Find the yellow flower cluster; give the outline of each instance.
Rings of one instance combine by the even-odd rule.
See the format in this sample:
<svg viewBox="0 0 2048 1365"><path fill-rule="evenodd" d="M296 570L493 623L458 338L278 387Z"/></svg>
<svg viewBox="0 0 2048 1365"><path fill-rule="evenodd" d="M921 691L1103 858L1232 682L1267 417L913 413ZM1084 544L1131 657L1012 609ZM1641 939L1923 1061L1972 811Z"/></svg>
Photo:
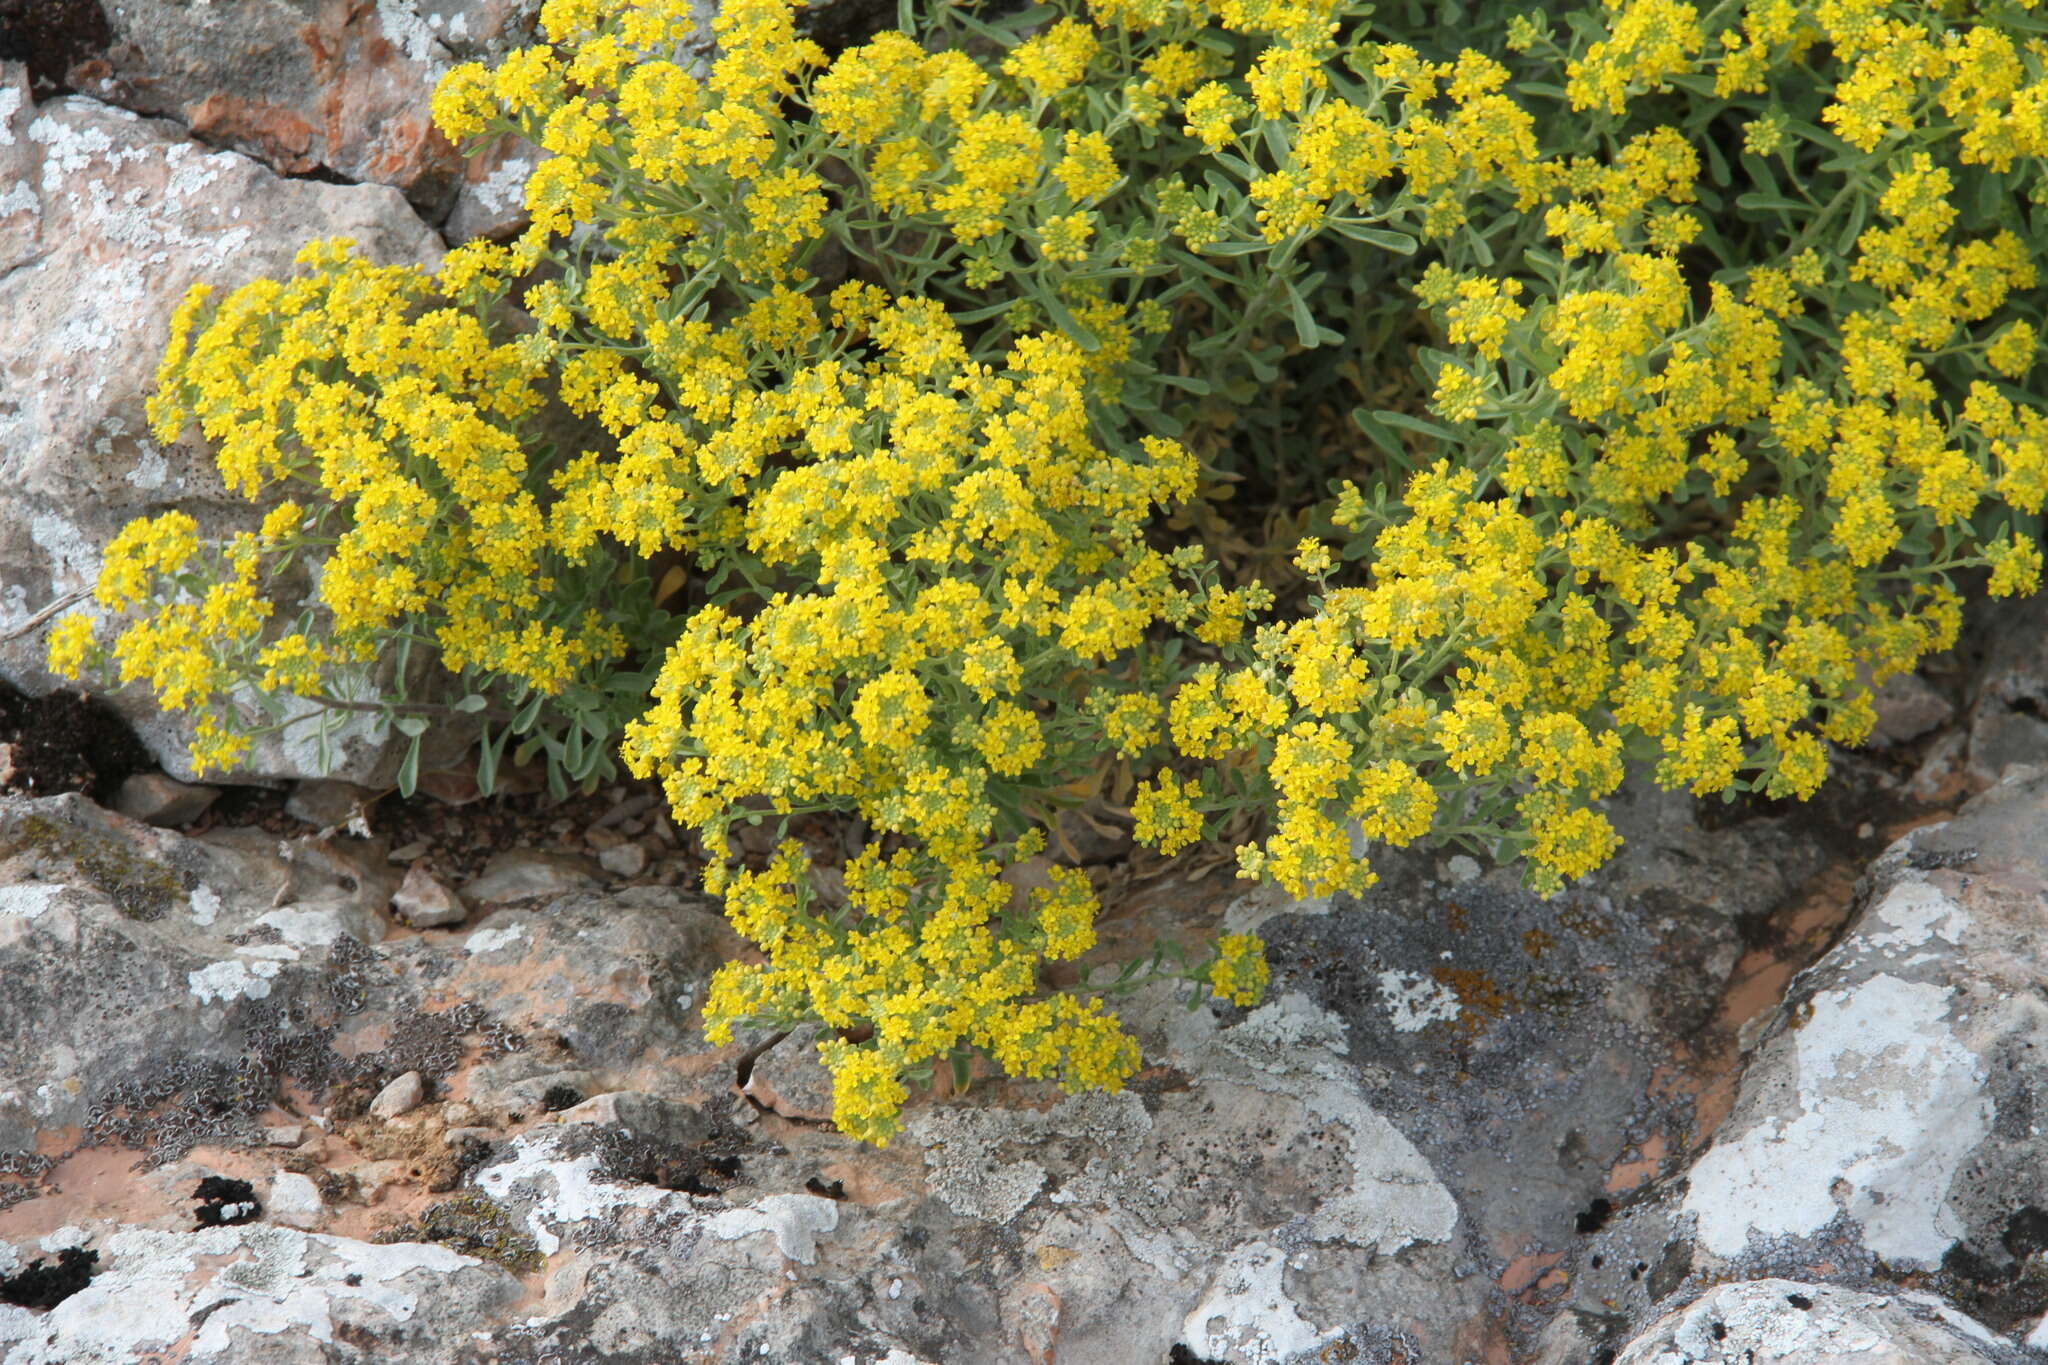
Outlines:
<svg viewBox="0 0 2048 1365"><path fill-rule="evenodd" d="M247 691L335 700L337 674L420 648L462 679L491 770L506 747L587 783L617 754L717 849L735 821L857 815L874 840L841 869L788 840L764 866L712 867L707 882L762 958L721 967L705 1008L714 1034L820 1019L842 1129L886 1142L916 1076L977 1049L1013 1074L1114 1088L1138 1058L1097 989L1049 990L1042 969L1094 950L1095 894L1079 871L1038 862L1057 812L1089 793L1125 802L1139 840L1169 855L1256 811L1238 869L1305 896L1368 888L1374 849L1445 839L1523 866L1543 892L1598 869L1619 844L1601 806L1631 770L1700 795L1809 796L1874 722L1869 688L1955 640L1965 591L2032 592L2043 569L2033 521L2048 496L2048 412L2025 391L2044 325L2034 223L2048 130L2044 49L2020 9L1821 0L1601 0L1561 26L1482 5L1456 34L1352 0L1080 0L971 22L953 6L833 55L805 36L787 0L728 0L704 68L677 60L695 22L685 0L546 0L539 43L445 78L432 112L451 139L516 132L543 150L516 239L460 247L433 273L370 265L337 241L308 246L297 278L190 295L176 313L149 420L164 440L197 426L229 487L274 505L260 529L211 548L179 513L137 523L108 546L97 595L113 636L77 615L52 633L51 666L147 681L167 705L201 707L203 761L232 764L248 745ZM1257 939L1225 934L1191 980L1250 1005L1268 980ZM1282 490L1283 545L1247 549L1234 484ZM319 564L312 606L285 612L288 572L302 556ZM1388 400L1383 376L1425 376Z"/></svg>

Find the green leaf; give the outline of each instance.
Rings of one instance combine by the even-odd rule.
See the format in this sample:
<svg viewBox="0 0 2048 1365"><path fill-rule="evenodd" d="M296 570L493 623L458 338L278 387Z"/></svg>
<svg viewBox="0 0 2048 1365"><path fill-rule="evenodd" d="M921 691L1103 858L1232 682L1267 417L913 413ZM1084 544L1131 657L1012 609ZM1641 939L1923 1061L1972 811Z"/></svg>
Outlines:
<svg viewBox="0 0 2048 1365"><path fill-rule="evenodd" d="M417 739L429 728L429 722L425 717L417 715L402 715L393 717L392 725L402 734Z"/></svg>
<svg viewBox="0 0 2048 1365"><path fill-rule="evenodd" d="M1806 214L1811 212L1810 205L1778 195L1759 192L1752 192L1738 195L1735 202L1738 208L1753 211L1776 211Z"/></svg>
<svg viewBox="0 0 2048 1365"><path fill-rule="evenodd" d="M506 739L506 732L500 731L494 736L486 721L480 741L477 769L477 782L480 793L487 797L495 793L501 751Z"/></svg>
<svg viewBox="0 0 2048 1365"><path fill-rule="evenodd" d="M487 698L473 693L464 696L454 703L452 709L459 713L472 714L485 710L488 704Z"/></svg>
<svg viewBox="0 0 2048 1365"><path fill-rule="evenodd" d="M1431 422L1398 412L1383 410L1373 414L1382 422L1388 425L1431 437L1444 442L1453 442L1457 439L1450 430Z"/></svg>
<svg viewBox="0 0 2048 1365"><path fill-rule="evenodd" d="M1077 343L1084 351L1092 353L1099 349L1101 343L1094 333L1081 323L1055 294L1034 277L1029 284L1034 298L1045 310L1062 332Z"/></svg>
<svg viewBox="0 0 2048 1365"><path fill-rule="evenodd" d="M1417 241L1407 234L1333 218L1325 223L1332 231L1350 240L1378 247L1404 256L1413 255L1417 248Z"/></svg>
<svg viewBox="0 0 2048 1365"><path fill-rule="evenodd" d="M1308 349L1319 346L1321 333L1315 318L1306 300L1291 280L1282 280L1287 297L1298 340Z"/></svg>
<svg viewBox="0 0 2048 1365"><path fill-rule="evenodd" d="M419 736L415 735L408 747L397 774L397 784L401 796L409 798L416 792L421 745Z"/></svg>
<svg viewBox="0 0 2048 1365"><path fill-rule="evenodd" d="M531 731L539 716L544 698L543 694L535 693L521 708L512 721L510 727L513 733L523 735Z"/></svg>

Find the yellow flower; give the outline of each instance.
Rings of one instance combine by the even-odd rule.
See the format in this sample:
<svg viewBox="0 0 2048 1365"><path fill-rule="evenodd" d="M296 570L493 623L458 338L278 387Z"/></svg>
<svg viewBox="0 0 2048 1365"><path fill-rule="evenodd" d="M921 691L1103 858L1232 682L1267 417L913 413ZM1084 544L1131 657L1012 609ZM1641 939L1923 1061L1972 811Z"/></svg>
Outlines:
<svg viewBox="0 0 2048 1365"><path fill-rule="evenodd" d="M1164 855L1170 856L1200 841L1203 830L1203 818L1192 802L1200 793L1199 784L1184 783L1169 771L1162 771L1152 779L1140 784L1132 808L1136 821L1135 836L1139 842L1155 848Z"/></svg>
<svg viewBox="0 0 2048 1365"><path fill-rule="evenodd" d="M51 629L46 660L48 670L61 677L76 679L96 651L94 636L94 619L89 613L67 614Z"/></svg>
<svg viewBox="0 0 2048 1365"><path fill-rule="evenodd" d="M1264 994L1270 977L1264 942L1254 935L1232 933L1219 936L1217 943L1218 956L1208 969L1207 976L1213 995L1241 1006L1256 1005Z"/></svg>

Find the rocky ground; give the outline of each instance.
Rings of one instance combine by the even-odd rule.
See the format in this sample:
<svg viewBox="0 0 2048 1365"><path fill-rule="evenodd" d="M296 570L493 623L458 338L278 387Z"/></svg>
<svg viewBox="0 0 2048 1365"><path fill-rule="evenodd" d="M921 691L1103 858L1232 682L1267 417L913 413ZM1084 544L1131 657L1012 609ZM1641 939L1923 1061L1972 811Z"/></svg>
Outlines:
<svg viewBox="0 0 2048 1365"><path fill-rule="evenodd" d="M1629 849L1588 883L1546 901L1464 857L1389 858L1370 897L1334 904L1249 894L1213 865L1134 863L1098 831L1079 841L1111 908L1104 951L1253 926L1272 944L1273 992L1255 1011L1142 994L1129 1007L1149 1064L1123 1095L1075 1097L994 1077L915 1100L907 1133L881 1152L837 1136L808 1032L709 1047L696 1009L711 969L739 946L697 890L700 865L649 789L622 785L559 807L528 790L481 802L458 764L397 799L389 737L364 726L325 775L302 746L272 745L232 787L186 785L180 729L130 695L86 701L41 672L43 609L91 584L103 542L130 518L177 506L216 526L247 517L198 450L150 442L140 415L171 305L195 278L226 287L283 269L304 239L345 232L376 258L432 263L449 243L515 225L523 150L507 146L466 169L424 124L425 94L447 64L523 41L534 6L509 0L0 1L0 343L0 1001L0 1365L144 1361L655 1365L756 1360L828 1365L1350 1362L1383 1365L2027 1361L2048 1347L2048 966L2048 610L2007 606L1976 620L1973 646L1886 691L1882 734L1811 807L1718 806L1640 792L1615 805Z"/></svg>

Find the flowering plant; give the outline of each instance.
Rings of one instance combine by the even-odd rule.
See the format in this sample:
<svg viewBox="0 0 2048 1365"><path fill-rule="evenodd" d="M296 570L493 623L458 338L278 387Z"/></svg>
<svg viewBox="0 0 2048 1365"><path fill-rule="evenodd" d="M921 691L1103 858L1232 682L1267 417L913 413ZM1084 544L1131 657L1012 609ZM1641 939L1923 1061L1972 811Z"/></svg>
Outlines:
<svg viewBox="0 0 2048 1365"><path fill-rule="evenodd" d="M1372 848L1432 839L1520 864L1542 892L1596 869L1619 843L1600 806L1630 770L1701 795L1808 796L1873 723L1870 687L1954 641L1968 583L1999 596L2035 588L2048 419L2020 385L2036 362L2048 93L2039 21L2021 0L1943 7L1864 0L1613 0L1551 16L1456 4L1457 23L1355 0L1070 0L999 15L947 0L835 55L806 37L785 0L729 0L703 64L683 0L546 0L541 43L444 79L433 112L451 139L518 133L547 151L525 187L530 226L511 241L459 246L433 274L368 264L337 241L308 246L298 278L185 301L149 415L164 440L197 423L231 486L274 504L260 529L209 553L180 513L134 524L108 549L98 608L56 628L51 666L148 680L166 705L204 707L195 764L232 766L259 722L249 696L347 700L332 680L398 649L429 651L457 679L488 790L504 755L545 759L557 792L630 768L719 850L734 823L853 816L872 840L831 879L800 840L706 878L760 958L721 967L704 1009L713 1031L823 1020L841 1128L886 1142L915 1076L978 1049L1012 1073L1115 1088L1138 1062L1099 985L1048 990L1042 967L1091 950L1097 901L1080 869L1037 865L1059 810L1090 796L1127 803L1140 841L1172 855L1252 811L1266 827L1237 850L1240 872L1309 896L1370 886ZM1186 971L1241 1004L1265 986L1258 941L1228 934ZM299 555L320 563L313 603L280 633L263 586ZM1288 530L1277 551L1238 508L1257 500ZM416 746L431 707L385 703Z"/></svg>

